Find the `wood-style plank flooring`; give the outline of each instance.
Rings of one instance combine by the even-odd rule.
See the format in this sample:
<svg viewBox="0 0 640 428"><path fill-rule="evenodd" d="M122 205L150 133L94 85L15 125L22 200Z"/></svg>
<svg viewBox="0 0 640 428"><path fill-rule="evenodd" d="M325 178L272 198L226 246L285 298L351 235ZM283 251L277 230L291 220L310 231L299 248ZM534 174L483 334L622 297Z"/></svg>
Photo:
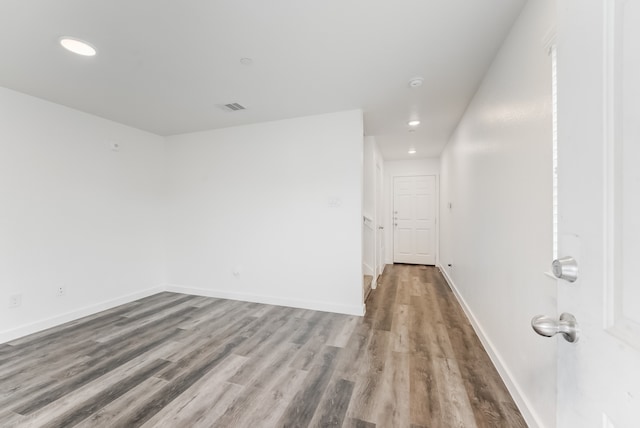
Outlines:
<svg viewBox="0 0 640 428"><path fill-rule="evenodd" d="M162 293L5 344L0 344L0 427L412 427L526 427L522 417L440 273L434 267L389 265L367 303L367 316L360 317L170 293Z"/></svg>

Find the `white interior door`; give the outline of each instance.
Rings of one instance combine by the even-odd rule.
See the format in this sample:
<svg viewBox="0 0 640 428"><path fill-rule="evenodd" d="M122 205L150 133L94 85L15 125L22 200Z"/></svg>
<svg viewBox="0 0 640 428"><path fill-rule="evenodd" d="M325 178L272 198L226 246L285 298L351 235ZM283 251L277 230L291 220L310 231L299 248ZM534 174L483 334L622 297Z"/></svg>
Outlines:
<svg viewBox="0 0 640 428"><path fill-rule="evenodd" d="M434 265L436 261L435 252L435 221L436 183L435 176L411 176L407 177L394 177L393 186L394 195L393 204L394 244L394 262L399 263Z"/></svg>
<svg viewBox="0 0 640 428"><path fill-rule="evenodd" d="M581 329L579 341L573 345L559 338L558 391L558 427L600 427L615 428L640 427L640 2L636 0L564 0L559 3L557 52L558 56L559 196L559 256L573 256L578 262L578 279L574 283L558 280L558 310L574 314Z"/></svg>

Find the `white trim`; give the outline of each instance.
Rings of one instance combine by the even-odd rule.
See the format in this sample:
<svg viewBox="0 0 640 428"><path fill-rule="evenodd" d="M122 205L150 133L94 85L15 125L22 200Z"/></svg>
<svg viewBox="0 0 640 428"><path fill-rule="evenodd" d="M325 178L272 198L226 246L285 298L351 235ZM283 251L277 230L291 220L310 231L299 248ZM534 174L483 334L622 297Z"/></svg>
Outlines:
<svg viewBox="0 0 640 428"><path fill-rule="evenodd" d="M437 266L452 290L456 298L463 309L473 328L510 393L523 416L528 426L532 428L538 428L544 426L528 399L522 394L522 390L514 380L514 378L497 351L491 341L485 333L473 313L473 312L459 292L453 281L448 275L444 267L439 264Z"/></svg>
<svg viewBox="0 0 640 428"><path fill-rule="evenodd" d="M375 259L374 263L375 269L374 281L372 283L372 289L377 288L377 277L381 275L386 265L386 234L384 229L387 225L385 221L384 211L385 205L385 186L384 163L380 156L376 145L374 152L375 158L374 164L375 174L375 191L374 200L375 214L374 219L375 255ZM383 227L383 229L378 228Z"/></svg>
<svg viewBox="0 0 640 428"><path fill-rule="evenodd" d="M544 47L551 58L552 90L552 259L558 259L558 162L558 114L557 57L557 30L554 24L547 32L543 40ZM544 274L554 280L558 279L550 272L544 272Z"/></svg>
<svg viewBox="0 0 640 428"><path fill-rule="evenodd" d="M375 274L373 267L372 267L368 264L363 262L363 275L369 275L373 277Z"/></svg>
<svg viewBox="0 0 640 428"><path fill-rule="evenodd" d="M640 329L635 321L625 316L623 304L625 293L625 269L623 252L624 242L629 238L623 234L624 224L628 220L623 217L623 200L625 194L626 182L623 157L625 143L629 144L624 138L622 130L625 121L622 97L622 67L623 53L622 16L624 6L620 0L608 0L605 5L605 45L604 90L603 94L605 113L604 117L603 172L604 189L603 208L603 235L604 247L603 268L604 297L605 301L603 319L603 327L606 331L633 348L640 349Z"/></svg>
<svg viewBox="0 0 640 428"><path fill-rule="evenodd" d="M259 295L250 293L242 293L219 290L205 289L175 285L168 285L165 290L166 291L194 295L258 303L299 308L320 311L345 314L352 315L363 316L365 312L365 307L364 303L360 305L345 305L337 303L327 302L321 302L306 300L292 299L280 297Z"/></svg>
<svg viewBox="0 0 640 428"><path fill-rule="evenodd" d="M437 267L440 263L440 174L434 174L436 183L435 186L436 186L435 209L435 236L436 242L435 255L436 259L435 262Z"/></svg>
<svg viewBox="0 0 640 428"><path fill-rule="evenodd" d="M0 332L0 343L4 343L38 332L72 321L124 304L164 291L165 286L158 286L141 291L96 304L91 305L59 315L27 324L16 328Z"/></svg>

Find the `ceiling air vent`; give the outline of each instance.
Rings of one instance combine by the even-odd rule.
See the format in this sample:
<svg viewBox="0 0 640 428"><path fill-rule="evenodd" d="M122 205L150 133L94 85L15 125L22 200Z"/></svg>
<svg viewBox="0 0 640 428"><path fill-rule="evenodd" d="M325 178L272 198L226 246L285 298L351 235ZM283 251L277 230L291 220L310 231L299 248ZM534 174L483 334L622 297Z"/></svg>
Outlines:
<svg viewBox="0 0 640 428"><path fill-rule="evenodd" d="M230 104L221 105L220 108L225 111L230 112L244 110L247 108L242 105L238 103L228 103Z"/></svg>

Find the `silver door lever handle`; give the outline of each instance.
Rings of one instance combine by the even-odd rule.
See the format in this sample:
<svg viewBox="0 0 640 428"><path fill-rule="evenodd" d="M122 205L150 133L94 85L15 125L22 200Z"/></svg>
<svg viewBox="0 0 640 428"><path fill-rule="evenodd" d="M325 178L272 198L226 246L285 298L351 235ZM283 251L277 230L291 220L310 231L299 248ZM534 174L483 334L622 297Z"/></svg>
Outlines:
<svg viewBox="0 0 640 428"><path fill-rule="evenodd" d="M541 336L550 337L562 332L563 338L569 342L574 343L578 340L579 328L576 320L574 316L567 313L563 313L558 320L543 315L539 315L532 318L531 323L533 330Z"/></svg>

